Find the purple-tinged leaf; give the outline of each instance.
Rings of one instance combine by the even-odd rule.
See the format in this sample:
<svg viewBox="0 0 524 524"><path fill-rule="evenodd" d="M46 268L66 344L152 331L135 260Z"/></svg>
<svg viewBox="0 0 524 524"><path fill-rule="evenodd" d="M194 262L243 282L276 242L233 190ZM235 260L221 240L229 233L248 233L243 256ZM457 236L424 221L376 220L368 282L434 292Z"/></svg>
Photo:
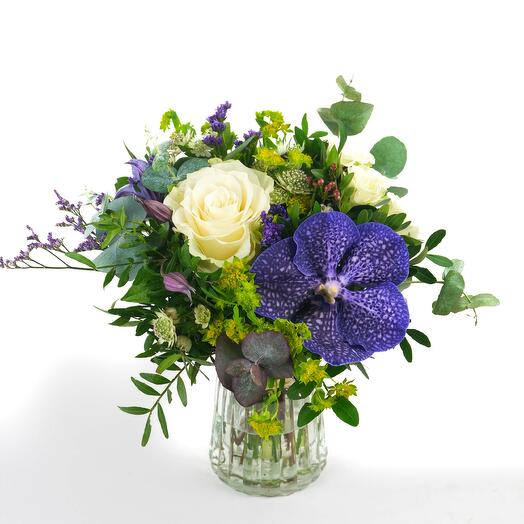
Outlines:
<svg viewBox="0 0 524 524"><path fill-rule="evenodd" d="M258 386L261 386L267 382L267 375L264 369L262 369L260 365L256 364L252 364L249 371L252 379L254 383Z"/></svg>
<svg viewBox="0 0 524 524"><path fill-rule="evenodd" d="M232 377L237 377L249 373L252 365L252 362L247 359L243 358L238 358L232 361L226 366L225 372Z"/></svg>
<svg viewBox="0 0 524 524"><path fill-rule="evenodd" d="M241 345L241 349L244 356L252 362L262 365L264 367L272 365L277 366L285 363L290 357L290 350L286 338L280 333L273 331L266 331L262 333L252 333L246 336Z"/></svg>
<svg viewBox="0 0 524 524"><path fill-rule="evenodd" d="M294 376L294 372L293 365L290 358L288 361L282 364L277 366L273 365L265 365L264 369L270 378L289 378Z"/></svg>
<svg viewBox="0 0 524 524"><path fill-rule="evenodd" d="M232 379L232 390L237 401L244 407L248 407L259 402L264 398L267 381L267 376L263 370L260 370L259 383L255 383L250 373L241 375Z"/></svg>
<svg viewBox="0 0 524 524"><path fill-rule="evenodd" d="M232 377L225 372L228 366L233 360L242 358L242 353L239 345L234 342L224 334L221 334L217 340L215 356L215 366L218 378L223 386L232 392Z"/></svg>

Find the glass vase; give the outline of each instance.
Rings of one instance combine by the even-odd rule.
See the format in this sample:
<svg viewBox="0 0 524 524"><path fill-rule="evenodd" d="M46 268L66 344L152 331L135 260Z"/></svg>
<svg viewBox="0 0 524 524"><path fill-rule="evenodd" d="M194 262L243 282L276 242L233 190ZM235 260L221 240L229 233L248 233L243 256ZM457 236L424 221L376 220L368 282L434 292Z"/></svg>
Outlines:
<svg viewBox="0 0 524 524"><path fill-rule="evenodd" d="M306 426L299 428L297 424L298 414L301 408L310 399L298 400L291 400L286 397L280 402L278 415L283 427L283 433L262 439L254 430L248 421L249 417L257 406L247 408L243 407L235 400L234 395L217 382L210 452L211 467L219 478L234 489L251 495L264 496L277 496L290 494L302 489L318 478L326 463L327 451L325 443L324 428L322 415L318 416Z"/></svg>

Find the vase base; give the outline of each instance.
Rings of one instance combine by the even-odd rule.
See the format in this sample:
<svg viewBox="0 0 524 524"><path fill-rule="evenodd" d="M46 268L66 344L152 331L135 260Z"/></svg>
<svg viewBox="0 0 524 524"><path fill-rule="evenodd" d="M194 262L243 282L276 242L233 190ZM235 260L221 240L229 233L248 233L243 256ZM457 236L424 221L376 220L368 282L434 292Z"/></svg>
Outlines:
<svg viewBox="0 0 524 524"><path fill-rule="evenodd" d="M211 465L213 470L220 480L237 491L253 496L269 497L284 496L290 495L304 489L316 480L320 475L325 466L325 461L306 471L302 471L292 478L287 479L250 481L242 477L228 474L213 464Z"/></svg>

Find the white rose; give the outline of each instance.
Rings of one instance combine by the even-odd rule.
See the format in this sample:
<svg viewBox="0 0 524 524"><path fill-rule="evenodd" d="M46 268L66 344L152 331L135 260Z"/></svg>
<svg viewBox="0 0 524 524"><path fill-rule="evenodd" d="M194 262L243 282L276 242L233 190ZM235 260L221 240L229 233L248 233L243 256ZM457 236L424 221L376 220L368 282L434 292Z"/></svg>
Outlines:
<svg viewBox="0 0 524 524"><path fill-rule="evenodd" d="M353 166L349 171L354 174L351 180L351 186L355 189L351 195L351 202L355 205L376 205L383 200L390 185L391 181L377 171L371 168L362 166Z"/></svg>
<svg viewBox="0 0 524 524"><path fill-rule="evenodd" d="M396 214L405 213L407 214L401 204L401 199L396 195L392 193L387 193L387 197L388 197L390 201L388 207L389 209L388 216ZM418 226L412 222L411 222L409 226L403 230L399 231L400 234L412 237L413 238L418 238L420 232ZM407 215L406 220L410 222L410 219Z"/></svg>
<svg viewBox="0 0 524 524"><path fill-rule="evenodd" d="M215 164L192 173L168 194L164 202L173 212L172 220L174 224L174 229L188 237L190 253L206 261L202 268L212 271L235 257L242 258L253 256L255 248L254 233L262 211L268 211L270 206L270 195L274 185L273 179L264 173L247 167L236 159Z"/></svg>
<svg viewBox="0 0 524 524"><path fill-rule="evenodd" d="M373 155L369 152L357 151L351 152L343 150L341 154L340 163L350 168L354 166L360 166L371 167L375 164L375 159Z"/></svg>

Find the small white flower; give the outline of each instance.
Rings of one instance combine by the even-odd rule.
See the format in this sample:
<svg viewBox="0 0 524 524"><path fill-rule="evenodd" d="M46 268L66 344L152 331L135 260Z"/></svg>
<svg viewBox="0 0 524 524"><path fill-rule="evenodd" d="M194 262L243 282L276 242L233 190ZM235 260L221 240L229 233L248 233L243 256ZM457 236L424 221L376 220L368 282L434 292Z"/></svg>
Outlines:
<svg viewBox="0 0 524 524"><path fill-rule="evenodd" d="M173 132L170 137L171 143L175 146L185 146L190 140L190 136L187 135L180 132Z"/></svg>
<svg viewBox="0 0 524 524"><path fill-rule="evenodd" d="M200 326L204 329L208 327L211 316L211 314L208 308L201 304L199 304L193 309L195 319L195 323Z"/></svg>
<svg viewBox="0 0 524 524"><path fill-rule="evenodd" d="M276 152L281 156L285 155L289 150L290 148L290 143L286 143L285 141L277 141L276 148Z"/></svg>
<svg viewBox="0 0 524 524"><path fill-rule="evenodd" d="M176 344L177 349L178 349L183 353L188 353L190 350L192 346L192 342L189 337L182 335L181 335L177 337Z"/></svg>
<svg viewBox="0 0 524 524"><path fill-rule="evenodd" d="M191 151L195 156L209 158L211 155L212 148L208 146L201 140L194 140L189 143L189 147Z"/></svg>

